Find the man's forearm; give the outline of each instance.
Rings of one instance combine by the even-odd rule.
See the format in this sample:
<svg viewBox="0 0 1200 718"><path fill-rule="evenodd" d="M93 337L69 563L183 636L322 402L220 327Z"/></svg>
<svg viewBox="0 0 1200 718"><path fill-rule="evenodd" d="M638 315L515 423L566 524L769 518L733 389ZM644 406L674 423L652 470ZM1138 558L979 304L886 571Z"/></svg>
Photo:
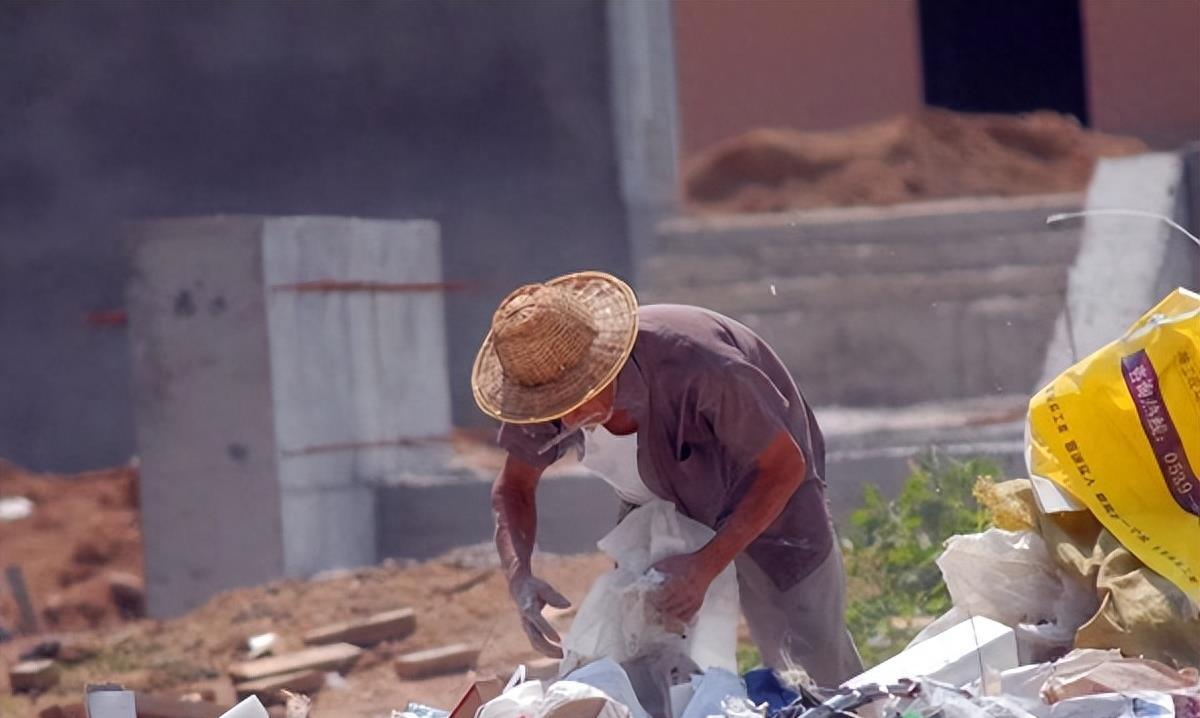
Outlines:
<svg viewBox="0 0 1200 718"><path fill-rule="evenodd" d="M789 434L781 431L758 459L758 473L749 489L712 540L698 552L714 577L775 521L783 511L791 497L804 480L806 469L804 457Z"/></svg>
<svg viewBox="0 0 1200 718"><path fill-rule="evenodd" d="M509 578L531 570L531 557L536 538L537 521L535 492L519 486L513 486L500 479L492 491L492 501L496 527L495 542L502 566Z"/></svg>

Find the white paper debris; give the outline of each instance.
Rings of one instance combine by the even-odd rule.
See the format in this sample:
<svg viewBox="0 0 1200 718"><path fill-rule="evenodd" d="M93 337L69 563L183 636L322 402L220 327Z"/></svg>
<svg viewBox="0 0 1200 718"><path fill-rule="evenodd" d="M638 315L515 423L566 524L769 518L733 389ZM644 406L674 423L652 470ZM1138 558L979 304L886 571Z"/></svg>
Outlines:
<svg viewBox="0 0 1200 718"><path fill-rule="evenodd" d="M0 522L8 522L15 521L26 518L32 515L34 508L34 503L28 498L21 496L14 497L0 498Z"/></svg>

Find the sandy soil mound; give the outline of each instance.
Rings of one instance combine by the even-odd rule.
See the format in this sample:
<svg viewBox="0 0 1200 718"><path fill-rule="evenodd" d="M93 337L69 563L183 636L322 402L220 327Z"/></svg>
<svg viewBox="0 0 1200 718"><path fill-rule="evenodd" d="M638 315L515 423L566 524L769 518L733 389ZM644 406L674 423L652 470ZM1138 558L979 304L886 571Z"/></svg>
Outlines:
<svg viewBox="0 0 1200 718"><path fill-rule="evenodd" d="M1090 132L1072 118L1048 111L1019 116L957 113L931 109L837 132L801 132L783 129L759 129L725 141L697 155L684 170L684 191L687 204L693 211L729 213L770 212L831 206L886 205L916 201L969 196L1009 196L1082 191L1087 185L1097 158L1138 154L1148 149L1140 140Z"/></svg>

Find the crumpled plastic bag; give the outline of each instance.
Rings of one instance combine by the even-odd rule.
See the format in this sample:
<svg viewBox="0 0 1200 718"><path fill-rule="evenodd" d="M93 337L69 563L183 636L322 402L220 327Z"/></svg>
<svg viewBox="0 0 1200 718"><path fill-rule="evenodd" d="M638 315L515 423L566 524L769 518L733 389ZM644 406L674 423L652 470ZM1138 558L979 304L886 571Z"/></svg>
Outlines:
<svg viewBox="0 0 1200 718"><path fill-rule="evenodd" d="M908 646L916 645L973 616L983 616L1013 628L1017 639L1019 657L1022 663L1036 663L1063 654L1072 648L1076 630L1094 614L1099 602L1081 583L1063 575L1054 562L1043 539L1037 533L993 528L981 533L955 536L947 540L945 549L937 561L955 608L925 628Z"/></svg>
<svg viewBox="0 0 1200 718"><path fill-rule="evenodd" d="M1088 512L1043 515L1041 532L1057 564L1065 575L1088 586L1098 597L1099 605L1095 613L1078 630L1075 643L1076 648L1118 648L1123 654L1140 656L1179 667L1200 665L1200 612L1183 590L1148 567L1124 546Z"/></svg>
<svg viewBox="0 0 1200 718"><path fill-rule="evenodd" d="M1074 670L1063 664L1057 665L1053 674L1048 678L1041 691L1042 696L1048 704L1090 695L1131 691L1160 691L1165 692L1181 689L1200 688L1200 677L1195 668L1177 670L1156 661L1137 658L1126 658L1116 657L1096 665Z"/></svg>
<svg viewBox="0 0 1200 718"><path fill-rule="evenodd" d="M510 688L501 695L483 705L477 713L478 718L563 718L581 715L594 715L598 718L650 718L638 702L621 669L610 661L600 661L583 677L606 686L607 690L580 681L563 679L555 682L547 688L541 681L527 681Z"/></svg>
<svg viewBox="0 0 1200 718"><path fill-rule="evenodd" d="M736 636L739 611L738 589L734 565L730 565L713 581L695 620L681 635L666 629L661 616L649 600L662 579L651 568L657 561L672 556L694 552L706 544L715 535L711 529L677 512L671 503L658 500L635 509L612 531L599 542L599 548L617 562L617 568L597 579L581 604L570 630L564 638L562 670L564 674L605 656L623 664L632 659L655 652L677 652L689 657L702 669L716 667L736 672Z"/></svg>

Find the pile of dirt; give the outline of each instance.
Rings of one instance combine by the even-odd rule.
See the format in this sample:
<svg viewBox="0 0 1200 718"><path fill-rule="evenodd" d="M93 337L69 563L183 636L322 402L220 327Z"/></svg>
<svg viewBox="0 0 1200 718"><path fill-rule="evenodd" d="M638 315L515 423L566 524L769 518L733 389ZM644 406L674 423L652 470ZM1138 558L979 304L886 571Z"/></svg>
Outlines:
<svg viewBox="0 0 1200 718"><path fill-rule="evenodd" d="M449 708L472 678L464 673L411 682L397 679L391 660L405 653L457 643L482 645L478 674L505 674L519 664L537 658L520 626L492 545L464 548L431 562L389 561L376 568L326 573L311 580L281 581L218 595L196 611L174 620L156 621L137 617L111 588L116 577L139 583L143 572L137 502L137 469L126 467L72 476L34 474L0 461L0 498L22 496L35 502L29 517L0 523L0 565L20 564L44 632L0 643L0 715L35 715L44 708L79 702L85 683L113 681L132 689L174 697L217 686L219 695L233 692L226 668L244 659L246 638L271 631L280 637L276 653L301 648L301 636L312 628L406 606L417 610L418 630L406 639L372 647L344 677L345 682L316 694L313 716L380 716L413 701ZM61 642L75 658L61 661L62 679L54 689L36 697L9 695L5 669L45 640ZM604 556L537 556L537 571L572 600L581 600L595 577L612 566ZM13 630L19 623L18 609L9 591L0 589L0 626ZM463 455L463 465L490 470L496 461L488 445ZM553 620L565 629L573 613L559 613Z"/></svg>
<svg viewBox="0 0 1200 718"><path fill-rule="evenodd" d="M804 132L782 129L758 129L722 142L696 156L684 170L685 200L692 210L707 213L771 212L833 206L886 205L917 201L972 196L1009 196L1072 192L1085 189L1098 158L1138 154L1148 149L1141 140L1087 131L1072 117L1050 112L1037 112L1020 116L958 113L930 108L918 113L838 132Z"/></svg>
<svg viewBox="0 0 1200 718"><path fill-rule="evenodd" d="M113 625L140 613L135 592L143 574L141 542L137 504L137 470L133 467L123 467L70 476L32 473L0 460L0 498L25 497L33 502L33 512L26 518L0 522L0 555L5 566L19 565L43 628L57 631L86 629ZM19 623L19 611L10 591L0 591L0 625L11 630Z"/></svg>
<svg viewBox="0 0 1200 718"><path fill-rule="evenodd" d="M35 699L14 696L9 703L33 714L45 707L77 701L86 682L114 681L136 690L176 696L222 683L230 690L224 671L245 657L244 641L250 636L273 631L281 638L276 652L302 648L301 637L308 629L401 607L413 607L418 615L417 632L404 640L385 643L368 650L344 677L346 684L324 689L315 696L313 716L384 716L412 701L449 708L473 678L461 673L415 681L398 680L391 660L405 653L457 643L474 643L483 647L477 674L508 674L517 665L537 658L520 627L492 548L482 547L433 561L407 565L390 562L375 568L342 572L314 581L285 581L221 594L191 614L169 621L140 620L118 627L69 636L63 640L86 642L96 654L79 663L64 666L62 681L55 689ZM603 556L538 556L535 570L578 604L595 577L612 566ZM35 639L30 638L0 645L0 663L10 662ZM570 610L553 618L563 629L570 621Z"/></svg>

